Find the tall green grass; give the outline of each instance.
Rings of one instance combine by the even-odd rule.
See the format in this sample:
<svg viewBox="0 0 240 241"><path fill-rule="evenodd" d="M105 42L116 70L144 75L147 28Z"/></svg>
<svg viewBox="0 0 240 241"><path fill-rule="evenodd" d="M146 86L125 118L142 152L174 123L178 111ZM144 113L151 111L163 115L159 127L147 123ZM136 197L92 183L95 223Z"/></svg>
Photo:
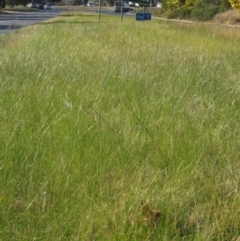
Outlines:
<svg viewBox="0 0 240 241"><path fill-rule="evenodd" d="M103 16L99 24L96 16L86 15L60 16L52 22L23 29L15 33L0 38L0 232L0 240L238 240L240 235L239 185L240 177L239 149L240 145L239 133L240 107L239 41L240 37L238 30L207 25L171 23L154 20L150 22L137 22L133 19L125 17L122 23L119 18ZM141 200L146 201L151 209L161 210L160 221L152 225L147 217L142 214L140 207Z"/></svg>

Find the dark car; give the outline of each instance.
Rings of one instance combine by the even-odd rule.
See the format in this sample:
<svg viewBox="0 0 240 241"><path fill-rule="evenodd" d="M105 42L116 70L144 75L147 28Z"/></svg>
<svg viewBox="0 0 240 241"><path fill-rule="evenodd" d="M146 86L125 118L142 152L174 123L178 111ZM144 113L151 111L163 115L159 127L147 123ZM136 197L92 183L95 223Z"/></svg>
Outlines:
<svg viewBox="0 0 240 241"><path fill-rule="evenodd" d="M45 7L41 4L39 4L38 9L43 10L44 8Z"/></svg>
<svg viewBox="0 0 240 241"><path fill-rule="evenodd" d="M31 8L36 9L37 9L37 4L36 3L32 3L32 4Z"/></svg>
<svg viewBox="0 0 240 241"><path fill-rule="evenodd" d="M116 1L114 5L114 11L117 12L121 12L121 9L123 9L123 12L128 12L130 11L130 7L128 3L127 2L117 1Z"/></svg>

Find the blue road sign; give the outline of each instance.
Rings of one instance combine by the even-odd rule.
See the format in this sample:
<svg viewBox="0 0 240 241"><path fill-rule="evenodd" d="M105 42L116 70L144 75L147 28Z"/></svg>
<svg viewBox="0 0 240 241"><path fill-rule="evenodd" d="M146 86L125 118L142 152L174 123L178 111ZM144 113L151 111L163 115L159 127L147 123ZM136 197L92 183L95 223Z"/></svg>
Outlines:
<svg viewBox="0 0 240 241"><path fill-rule="evenodd" d="M136 13L136 20L138 21L151 20L151 13Z"/></svg>

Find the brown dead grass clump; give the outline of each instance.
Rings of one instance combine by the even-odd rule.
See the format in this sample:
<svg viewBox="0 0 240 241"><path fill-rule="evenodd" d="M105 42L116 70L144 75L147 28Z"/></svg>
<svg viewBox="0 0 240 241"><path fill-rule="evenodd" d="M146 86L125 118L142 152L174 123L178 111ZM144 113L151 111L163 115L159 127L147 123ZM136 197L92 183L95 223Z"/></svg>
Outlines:
<svg viewBox="0 0 240 241"><path fill-rule="evenodd" d="M141 201L140 209L140 213L137 212L137 215L133 213L132 212L129 216L129 220L131 224L137 224L138 226L145 225L156 228L157 225L160 219L161 213L161 211L159 210L151 210L149 206L146 201Z"/></svg>
<svg viewBox="0 0 240 241"><path fill-rule="evenodd" d="M149 206L148 205L145 201L141 201L141 211L144 216L144 219L149 225L154 226L157 224L160 218L160 213L162 213L158 210L150 210Z"/></svg>
<svg viewBox="0 0 240 241"><path fill-rule="evenodd" d="M229 10L225 12L217 14L214 18L214 22L223 24L236 25L240 25L240 14L237 10L233 9Z"/></svg>

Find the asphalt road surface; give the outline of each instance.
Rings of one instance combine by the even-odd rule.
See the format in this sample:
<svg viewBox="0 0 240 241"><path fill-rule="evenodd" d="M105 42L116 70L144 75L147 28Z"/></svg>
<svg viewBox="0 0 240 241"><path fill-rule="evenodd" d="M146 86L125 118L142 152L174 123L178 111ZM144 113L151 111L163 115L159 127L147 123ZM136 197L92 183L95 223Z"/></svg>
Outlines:
<svg viewBox="0 0 240 241"><path fill-rule="evenodd" d="M53 18L61 13L63 11L60 9L56 9L52 8L51 10L41 10L29 12L9 12L1 13L0 16L0 34L5 34L10 33L19 29L26 26L33 25L37 23L43 22L49 19Z"/></svg>
<svg viewBox="0 0 240 241"><path fill-rule="evenodd" d="M51 10L39 10L27 12L14 12L16 11L8 12L8 11L0 13L0 34L5 34L10 33L19 29L26 26L34 25L34 24L43 22L47 20L55 17L64 11L67 12L73 13L74 12L93 12L98 13L99 9L98 7L86 7L82 6L77 7L73 6L65 6L61 7L53 6ZM121 13L115 13L113 7L105 7L107 8L102 7L101 12L101 14L114 15L119 15L120 18ZM124 16L132 17L136 15L130 12L128 13L124 13Z"/></svg>

